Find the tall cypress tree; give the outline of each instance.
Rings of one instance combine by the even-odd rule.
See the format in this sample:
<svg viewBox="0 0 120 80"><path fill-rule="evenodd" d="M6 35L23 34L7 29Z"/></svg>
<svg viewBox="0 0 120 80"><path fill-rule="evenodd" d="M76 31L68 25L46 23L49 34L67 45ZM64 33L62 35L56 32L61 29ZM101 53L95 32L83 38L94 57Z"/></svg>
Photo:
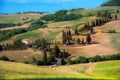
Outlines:
<svg viewBox="0 0 120 80"><path fill-rule="evenodd" d="M46 48L47 48L47 44L45 39L43 37L41 41L41 46L43 50Z"/></svg>
<svg viewBox="0 0 120 80"><path fill-rule="evenodd" d="M43 64L46 65L47 65L47 57L46 48L43 53Z"/></svg>
<svg viewBox="0 0 120 80"><path fill-rule="evenodd" d="M91 37L89 33L86 37L86 40L89 45L91 42Z"/></svg>
<svg viewBox="0 0 120 80"><path fill-rule="evenodd" d="M70 29L69 29L68 33L70 38L71 41L72 39L72 37Z"/></svg>
<svg viewBox="0 0 120 80"><path fill-rule="evenodd" d="M57 43L56 45L55 43L54 50L53 52L55 57L59 57L58 56L60 52L60 50L58 46L57 47Z"/></svg>
<svg viewBox="0 0 120 80"><path fill-rule="evenodd" d="M66 44L67 40L67 35L64 31L63 29L62 36L62 43L65 44Z"/></svg>
<svg viewBox="0 0 120 80"><path fill-rule="evenodd" d="M82 40L82 45L86 44L85 43L83 37Z"/></svg>
<svg viewBox="0 0 120 80"><path fill-rule="evenodd" d="M3 49L1 44L0 47L0 51L4 50Z"/></svg>
<svg viewBox="0 0 120 80"><path fill-rule="evenodd" d="M80 44L81 41L79 37L76 42L78 43L76 44Z"/></svg>
<svg viewBox="0 0 120 80"><path fill-rule="evenodd" d="M77 27L75 30L75 34L78 35L79 35Z"/></svg>

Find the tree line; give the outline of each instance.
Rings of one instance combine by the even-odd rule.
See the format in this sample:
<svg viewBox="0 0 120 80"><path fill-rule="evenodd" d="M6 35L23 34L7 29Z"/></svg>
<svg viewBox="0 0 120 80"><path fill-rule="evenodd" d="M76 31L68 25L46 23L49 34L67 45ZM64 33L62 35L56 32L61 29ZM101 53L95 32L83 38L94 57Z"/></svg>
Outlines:
<svg viewBox="0 0 120 80"><path fill-rule="evenodd" d="M40 19L47 21L53 21L57 22L62 21L66 21L79 19L83 16L81 14L77 14L71 13L69 15L67 10L59 10L61 11L57 11L57 12L53 14L49 14L42 17Z"/></svg>
<svg viewBox="0 0 120 80"><path fill-rule="evenodd" d="M17 34L25 33L29 31L35 30L39 28L43 28L48 26L45 26L43 22L38 20L36 21L35 21L32 23L31 24L28 28L21 28L17 29L7 30L0 31L0 41L6 40L13 36Z"/></svg>
<svg viewBox="0 0 120 80"><path fill-rule="evenodd" d="M72 38L72 34L70 30L66 31L66 33L63 29L62 36L62 43L67 45L76 44L72 42L74 42L74 40ZM90 44L92 40L91 36L89 35L91 34L87 34L86 36L86 40L83 39L85 38L80 39L79 37L77 38L76 43L80 45L80 44L84 45L85 44ZM78 37L79 34L77 29L75 29L75 33ZM86 42L85 43L85 41L86 41Z"/></svg>
<svg viewBox="0 0 120 80"><path fill-rule="evenodd" d="M17 26L21 26L23 24L19 23L17 24L11 23L0 23L0 28L4 28Z"/></svg>
<svg viewBox="0 0 120 80"><path fill-rule="evenodd" d="M96 62L106 61L113 60L120 60L120 53L112 55L101 56L97 55L93 57L86 58L86 57L81 56L74 60L73 60L69 58L67 59L66 64L76 64L83 63Z"/></svg>

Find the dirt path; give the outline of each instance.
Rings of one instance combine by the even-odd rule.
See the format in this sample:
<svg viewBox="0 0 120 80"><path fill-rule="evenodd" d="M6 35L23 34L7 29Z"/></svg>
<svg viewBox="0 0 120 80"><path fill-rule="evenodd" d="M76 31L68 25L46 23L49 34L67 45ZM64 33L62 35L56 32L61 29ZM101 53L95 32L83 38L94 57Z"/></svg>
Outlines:
<svg viewBox="0 0 120 80"><path fill-rule="evenodd" d="M92 73L94 70L96 64L94 63L90 63L92 62L88 63L86 68L85 73L89 74L93 74Z"/></svg>

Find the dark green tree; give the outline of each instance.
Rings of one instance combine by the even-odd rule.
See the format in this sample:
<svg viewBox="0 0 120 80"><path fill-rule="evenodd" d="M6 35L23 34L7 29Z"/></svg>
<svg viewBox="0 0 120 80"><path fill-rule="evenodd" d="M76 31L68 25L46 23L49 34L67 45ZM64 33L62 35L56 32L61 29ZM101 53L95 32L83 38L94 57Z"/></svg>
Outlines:
<svg viewBox="0 0 120 80"><path fill-rule="evenodd" d="M43 37L41 41L41 46L43 50L47 48L47 43L45 39Z"/></svg>
<svg viewBox="0 0 120 80"><path fill-rule="evenodd" d="M72 39L72 35L70 30L70 28L68 32L70 39L71 41Z"/></svg>
<svg viewBox="0 0 120 80"><path fill-rule="evenodd" d="M44 50L43 55L43 64L46 65L47 65L47 55L46 50Z"/></svg>
<svg viewBox="0 0 120 80"><path fill-rule="evenodd" d="M77 27L74 32L75 32L76 35L80 35L79 34Z"/></svg>
<svg viewBox="0 0 120 80"><path fill-rule="evenodd" d="M67 41L67 37L65 32L64 31L63 29L62 36L62 43L65 44L66 44Z"/></svg>
<svg viewBox="0 0 120 80"><path fill-rule="evenodd" d="M89 45L91 42L91 37L89 33L86 37L86 40Z"/></svg>
<svg viewBox="0 0 120 80"><path fill-rule="evenodd" d="M54 48L53 51L54 49L53 53L55 57L59 57L58 56L60 52L60 50L58 46L56 45L58 44L55 44Z"/></svg>
<svg viewBox="0 0 120 80"><path fill-rule="evenodd" d="M76 44L80 44L81 42L80 38L78 38L76 42L78 43Z"/></svg>
<svg viewBox="0 0 120 80"><path fill-rule="evenodd" d="M3 49L1 44L0 47L0 51L4 50Z"/></svg>
<svg viewBox="0 0 120 80"><path fill-rule="evenodd" d="M85 43L83 37L82 40L82 45L86 44Z"/></svg>

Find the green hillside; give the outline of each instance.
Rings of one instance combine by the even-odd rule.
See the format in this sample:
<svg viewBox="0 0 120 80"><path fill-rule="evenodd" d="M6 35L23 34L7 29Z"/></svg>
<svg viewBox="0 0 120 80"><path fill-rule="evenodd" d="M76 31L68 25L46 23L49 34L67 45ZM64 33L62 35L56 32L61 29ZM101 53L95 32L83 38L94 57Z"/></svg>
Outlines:
<svg viewBox="0 0 120 80"><path fill-rule="evenodd" d="M109 1L101 5L102 6L120 6L120 0L109 0Z"/></svg>
<svg viewBox="0 0 120 80"><path fill-rule="evenodd" d="M1 79L26 79L24 80L28 79L32 79L47 80L72 80L89 79L116 79L120 78L119 76L120 72L120 67L119 69L120 63L120 61L109 61L97 63L93 63L73 65L68 66L60 66L54 68L50 68L46 66L47 67L40 66L40 67L38 66L26 64L19 63L9 62L0 61L0 75ZM90 67L91 68L95 68L92 70L94 70L93 72L89 74L85 72L84 71L88 69L86 68L90 66L88 65L90 65L95 65L94 67ZM64 72L66 68L67 67L68 71ZM81 70L83 70L84 67L84 70L82 73ZM60 70L58 69L63 68ZM72 71L70 72L69 72L70 70ZM73 67L73 66L74 66L74 70Z"/></svg>

